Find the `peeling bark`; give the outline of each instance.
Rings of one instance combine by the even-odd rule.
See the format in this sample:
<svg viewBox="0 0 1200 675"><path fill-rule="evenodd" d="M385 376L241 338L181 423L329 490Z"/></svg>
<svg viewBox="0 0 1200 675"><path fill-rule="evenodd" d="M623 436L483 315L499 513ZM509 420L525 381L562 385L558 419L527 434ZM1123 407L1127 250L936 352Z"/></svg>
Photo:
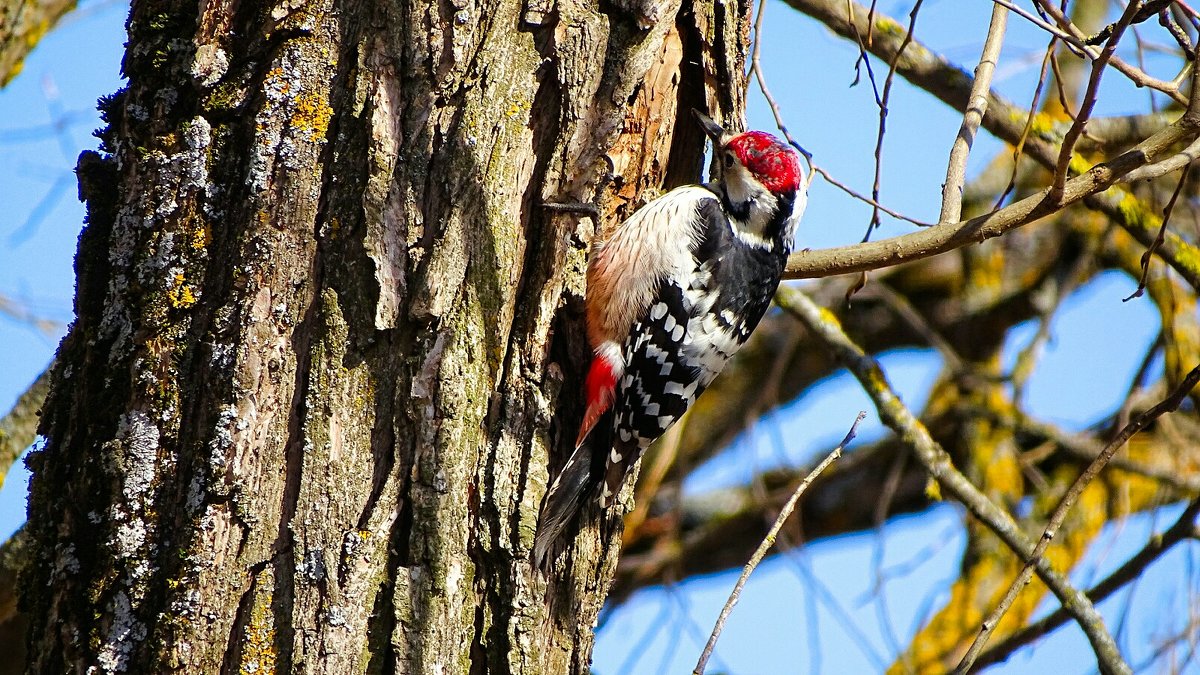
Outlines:
<svg viewBox="0 0 1200 675"><path fill-rule="evenodd" d="M29 459L34 472L24 606L31 621L30 672L588 672L595 619L615 569L619 518L587 523L569 559L547 579L531 570L527 557L545 485L567 456L580 406L574 395L587 356L579 308L586 251L597 227L573 215L546 212L543 202L595 202L608 223L668 184L697 177L702 148L681 109L707 105L727 119L740 119L748 5L667 2L648 15L585 2L398 4L353 0L189 3L143 0L133 3L125 64L130 86L104 102L103 154L85 153L77 167L89 214L77 257L76 320L61 347L41 427L48 444Z"/></svg>

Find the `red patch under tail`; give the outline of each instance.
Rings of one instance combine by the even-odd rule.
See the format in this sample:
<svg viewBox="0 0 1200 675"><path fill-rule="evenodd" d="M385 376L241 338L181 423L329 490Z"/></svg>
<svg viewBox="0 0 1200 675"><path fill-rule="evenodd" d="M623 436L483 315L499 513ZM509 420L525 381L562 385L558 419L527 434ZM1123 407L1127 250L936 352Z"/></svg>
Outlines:
<svg viewBox="0 0 1200 675"><path fill-rule="evenodd" d="M616 381L619 375L619 369L602 355L597 355L592 361L586 381L585 387L586 391L587 409L577 437L576 448L580 447L600 418L614 402Z"/></svg>

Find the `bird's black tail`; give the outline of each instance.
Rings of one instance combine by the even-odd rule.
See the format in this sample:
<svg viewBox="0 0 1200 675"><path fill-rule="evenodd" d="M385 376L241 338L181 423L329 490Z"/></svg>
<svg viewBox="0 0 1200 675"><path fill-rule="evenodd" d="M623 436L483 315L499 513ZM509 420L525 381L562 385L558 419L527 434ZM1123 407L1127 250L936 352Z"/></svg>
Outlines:
<svg viewBox="0 0 1200 675"><path fill-rule="evenodd" d="M586 500L595 494L598 485L604 474L604 458L611 443L612 413L610 409L601 419L590 435L573 453L547 493L539 519L532 552L534 566L543 570L554 559L555 547L559 542L563 532L581 510Z"/></svg>
<svg viewBox="0 0 1200 675"><path fill-rule="evenodd" d="M536 567L544 569L546 564L552 559L548 557L564 530L580 510L584 501L597 485L597 478L591 470L592 461L590 444L585 442L574 452L561 473L554 482L548 492L539 520L533 547L533 562Z"/></svg>

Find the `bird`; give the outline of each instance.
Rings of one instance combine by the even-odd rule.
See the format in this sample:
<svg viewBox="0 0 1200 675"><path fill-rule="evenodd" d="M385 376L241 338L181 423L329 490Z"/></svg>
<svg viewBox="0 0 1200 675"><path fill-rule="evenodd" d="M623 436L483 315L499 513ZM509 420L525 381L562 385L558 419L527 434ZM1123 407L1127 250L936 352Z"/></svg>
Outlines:
<svg viewBox="0 0 1200 675"><path fill-rule="evenodd" d="M593 495L602 509L610 506L645 449L679 420L749 337L769 307L784 270L807 199L807 185L799 154L788 144L763 130L732 134L702 112L692 111L713 146L714 178L709 183L676 187L641 207L592 248L587 271L585 299L587 335L593 356L584 384L586 407L572 454L545 496L531 552L535 567L545 569L564 530Z"/></svg>

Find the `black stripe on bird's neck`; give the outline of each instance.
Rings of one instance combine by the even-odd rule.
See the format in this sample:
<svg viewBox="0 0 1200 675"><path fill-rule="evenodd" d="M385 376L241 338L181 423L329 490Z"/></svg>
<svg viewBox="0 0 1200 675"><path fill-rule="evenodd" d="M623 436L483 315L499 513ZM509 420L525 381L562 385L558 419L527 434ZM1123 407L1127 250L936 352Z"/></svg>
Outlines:
<svg viewBox="0 0 1200 675"><path fill-rule="evenodd" d="M722 182L714 192L720 197L723 208L730 218L745 222L749 220L752 200L735 203L729 197L726 184Z"/></svg>
<svg viewBox="0 0 1200 675"><path fill-rule="evenodd" d="M771 217L763 231L763 237L781 242L786 249L790 250L792 241L783 241L783 226L793 213L796 196L795 190L773 195L776 199L776 207Z"/></svg>

